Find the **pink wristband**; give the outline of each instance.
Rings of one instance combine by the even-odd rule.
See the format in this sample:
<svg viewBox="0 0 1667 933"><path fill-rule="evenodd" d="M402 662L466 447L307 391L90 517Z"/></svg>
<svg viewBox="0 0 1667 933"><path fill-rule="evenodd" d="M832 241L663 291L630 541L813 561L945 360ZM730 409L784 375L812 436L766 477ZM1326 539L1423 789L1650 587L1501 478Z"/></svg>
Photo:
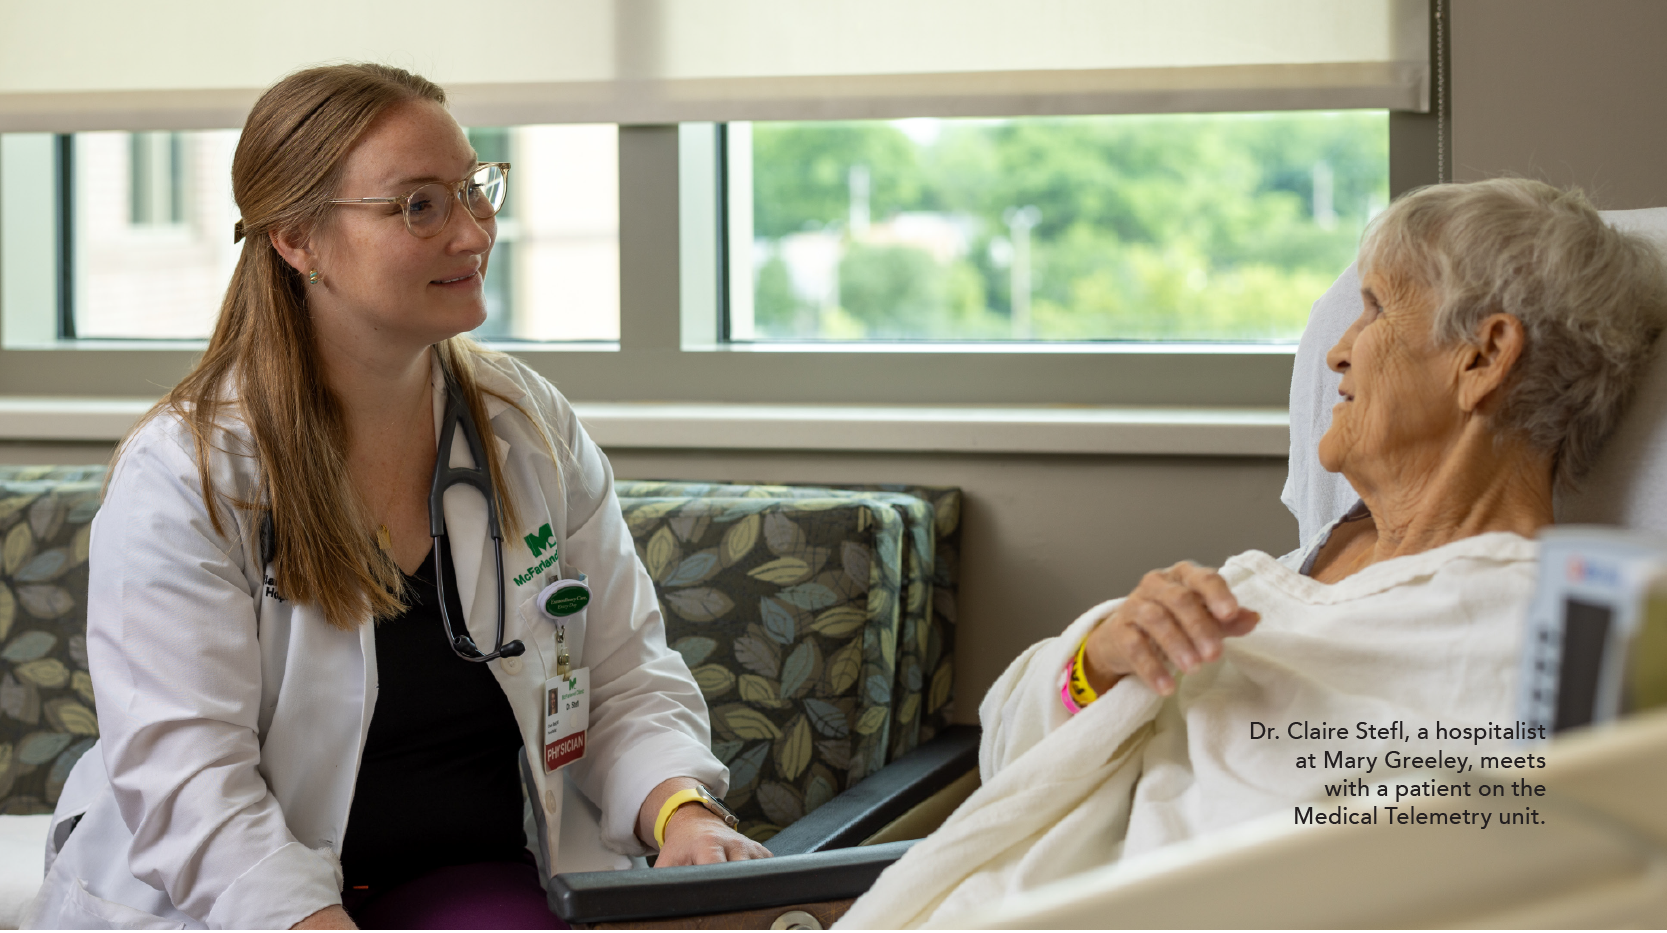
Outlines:
<svg viewBox="0 0 1667 933"><path fill-rule="evenodd" d="M1082 707L1077 704L1072 697L1070 687L1074 672L1076 658L1074 654L1067 662L1064 668L1065 676L1065 682L1061 689L1061 697L1063 704L1069 713L1073 715L1081 712Z"/></svg>

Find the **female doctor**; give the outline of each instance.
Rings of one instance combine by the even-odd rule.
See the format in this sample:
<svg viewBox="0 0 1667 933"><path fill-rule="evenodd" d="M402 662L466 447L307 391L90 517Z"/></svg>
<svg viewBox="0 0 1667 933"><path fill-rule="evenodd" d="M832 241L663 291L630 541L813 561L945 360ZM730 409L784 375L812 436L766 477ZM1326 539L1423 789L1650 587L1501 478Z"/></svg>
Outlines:
<svg viewBox="0 0 1667 933"><path fill-rule="evenodd" d="M525 785L542 866L558 870L563 775L546 769L547 731L584 757L564 767L601 811L601 842L625 855L660 850L659 866L768 856L704 798L725 793L728 772L710 753L706 706L681 657L667 649L657 603L612 493L610 466L549 382L462 336L485 320L482 289L508 166L480 164L434 83L392 67L347 64L301 71L271 88L252 109L236 152L232 177L244 245L206 354L120 447L91 540L88 645L103 738L75 767L53 819L46 882L28 920L43 927L346 928L369 925L525 928L554 926L523 827ZM572 693L577 675L588 675L587 723L554 715L546 686ZM548 608L538 594L584 574L593 599ZM439 494L432 527L429 501L441 449L451 466L479 471Z"/></svg>

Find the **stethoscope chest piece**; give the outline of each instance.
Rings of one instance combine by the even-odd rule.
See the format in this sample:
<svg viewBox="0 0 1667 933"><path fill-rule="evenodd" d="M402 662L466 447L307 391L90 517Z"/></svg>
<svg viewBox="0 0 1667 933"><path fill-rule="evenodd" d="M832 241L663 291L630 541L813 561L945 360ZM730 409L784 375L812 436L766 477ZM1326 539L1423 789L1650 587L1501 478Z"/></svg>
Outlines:
<svg viewBox="0 0 1667 933"><path fill-rule="evenodd" d="M558 620L575 614L585 609L591 598L591 590L583 574L576 579L563 579L550 583L541 590L537 598L536 604L542 613L552 620Z"/></svg>

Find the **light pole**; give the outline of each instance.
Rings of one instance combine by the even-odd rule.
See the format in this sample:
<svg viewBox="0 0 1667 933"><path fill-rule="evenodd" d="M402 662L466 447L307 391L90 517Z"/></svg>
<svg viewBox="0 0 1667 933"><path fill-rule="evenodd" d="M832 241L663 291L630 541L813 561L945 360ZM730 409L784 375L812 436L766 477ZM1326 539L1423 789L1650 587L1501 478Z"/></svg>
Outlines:
<svg viewBox="0 0 1667 933"><path fill-rule="evenodd" d="M868 233L871 220L870 198L871 194L871 180L868 166L861 164L855 164L850 167L848 174L849 216L848 229L853 239L863 239Z"/></svg>
<svg viewBox="0 0 1667 933"><path fill-rule="evenodd" d="M1009 208L1004 213L1004 220L1010 228L1010 239L1013 249L1013 258L1010 274L1011 337L1015 340L1029 340L1032 336L1030 309L1030 231L1041 220L1041 212L1034 206L1028 205L1021 208Z"/></svg>

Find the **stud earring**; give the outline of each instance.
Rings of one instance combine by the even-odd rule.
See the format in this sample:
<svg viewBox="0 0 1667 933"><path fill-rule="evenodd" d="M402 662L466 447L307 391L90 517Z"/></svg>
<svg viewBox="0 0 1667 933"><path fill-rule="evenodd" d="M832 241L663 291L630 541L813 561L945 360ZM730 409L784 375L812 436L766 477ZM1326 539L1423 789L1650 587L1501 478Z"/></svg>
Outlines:
<svg viewBox="0 0 1667 933"><path fill-rule="evenodd" d="M316 285L320 279L320 273L316 270L311 270L307 276L308 285Z"/></svg>

